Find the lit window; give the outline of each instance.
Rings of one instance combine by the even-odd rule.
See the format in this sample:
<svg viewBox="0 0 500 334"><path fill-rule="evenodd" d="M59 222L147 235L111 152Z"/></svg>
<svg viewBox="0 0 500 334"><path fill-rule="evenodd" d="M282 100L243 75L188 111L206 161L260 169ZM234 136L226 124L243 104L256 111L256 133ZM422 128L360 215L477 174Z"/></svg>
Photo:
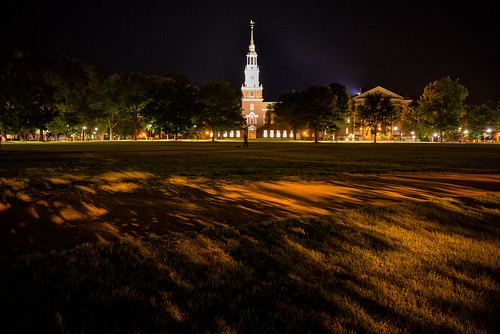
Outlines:
<svg viewBox="0 0 500 334"><path fill-rule="evenodd" d="M274 138L274 130L270 130L270 138Z"/></svg>
<svg viewBox="0 0 500 334"><path fill-rule="evenodd" d="M267 130L264 130L263 134L264 138L267 138L268 135Z"/></svg>
<svg viewBox="0 0 500 334"><path fill-rule="evenodd" d="M277 130L276 133L276 137L279 138L280 138L280 130Z"/></svg>
<svg viewBox="0 0 500 334"><path fill-rule="evenodd" d="M290 133L289 137L292 138L293 138L293 131L290 131Z"/></svg>
<svg viewBox="0 0 500 334"><path fill-rule="evenodd" d="M229 134L230 138L233 138L234 136L234 132L232 129Z"/></svg>
<svg viewBox="0 0 500 334"><path fill-rule="evenodd" d="M236 132L236 136L238 139L241 135L240 136L240 132L238 129Z"/></svg>
<svg viewBox="0 0 500 334"><path fill-rule="evenodd" d="M226 138L227 138L228 134L227 131L223 133L223 137Z"/></svg>
<svg viewBox="0 0 500 334"><path fill-rule="evenodd" d="M247 124L256 124L257 122L257 115L255 115L252 111L250 114L246 116L247 118Z"/></svg>
<svg viewBox="0 0 500 334"><path fill-rule="evenodd" d="M346 128L346 134L349 134L349 130L350 129Z"/></svg>
<svg viewBox="0 0 500 334"><path fill-rule="evenodd" d="M283 138L286 138L287 136L287 131L285 130L283 130Z"/></svg>

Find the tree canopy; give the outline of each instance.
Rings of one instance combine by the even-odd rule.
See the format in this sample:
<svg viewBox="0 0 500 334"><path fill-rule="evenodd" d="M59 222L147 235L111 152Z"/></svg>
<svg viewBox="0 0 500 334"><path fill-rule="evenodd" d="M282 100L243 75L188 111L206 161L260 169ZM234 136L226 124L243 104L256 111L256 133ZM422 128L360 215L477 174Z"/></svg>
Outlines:
<svg viewBox="0 0 500 334"><path fill-rule="evenodd" d="M241 110L241 104L242 92L227 82L217 81L211 82L204 82L199 89L197 102L199 103L199 113L196 118L196 125L200 127L212 130L213 134L212 140L215 140L216 134L222 132L233 129L241 128L245 125L245 120L242 115Z"/></svg>
<svg viewBox="0 0 500 334"><path fill-rule="evenodd" d="M467 89L459 83L458 78L454 81L448 76L427 85L424 89L423 93L419 99L419 108L423 115L423 120L431 127L440 134L440 140L443 141L443 134L447 132L457 132L460 125L460 121L465 114L464 101L468 94Z"/></svg>
<svg viewBox="0 0 500 334"><path fill-rule="evenodd" d="M339 84L333 83L327 86L314 85L309 87L306 91L298 92L292 90L290 93L282 95L275 107L276 123L288 126L296 133L306 128L314 132L315 142L318 142L320 131L325 131L328 129L335 130L345 123L345 119L349 111L349 98L346 87Z"/></svg>
<svg viewBox="0 0 500 334"><path fill-rule="evenodd" d="M373 137L374 143L376 143L378 132L386 133L388 128L391 126L395 115L395 109L389 97L383 98L381 94L368 94L365 99L365 102L359 106L358 115L361 120L363 127L368 128Z"/></svg>

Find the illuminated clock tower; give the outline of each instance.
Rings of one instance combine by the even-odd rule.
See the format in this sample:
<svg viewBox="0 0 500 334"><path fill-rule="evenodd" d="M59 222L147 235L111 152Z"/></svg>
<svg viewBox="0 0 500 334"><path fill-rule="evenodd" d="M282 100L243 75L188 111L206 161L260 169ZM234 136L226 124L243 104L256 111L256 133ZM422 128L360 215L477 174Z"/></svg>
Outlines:
<svg viewBox="0 0 500 334"><path fill-rule="evenodd" d="M257 54L255 50L253 35L255 23L251 19L250 24L251 32L249 50L246 57L246 64L244 72L245 77L245 81L242 87L242 114L244 118L246 118L248 129L248 138L256 138L257 134L257 129L262 127L264 124L264 118L265 116L262 109L263 97L263 88L259 81L259 67L257 63Z"/></svg>

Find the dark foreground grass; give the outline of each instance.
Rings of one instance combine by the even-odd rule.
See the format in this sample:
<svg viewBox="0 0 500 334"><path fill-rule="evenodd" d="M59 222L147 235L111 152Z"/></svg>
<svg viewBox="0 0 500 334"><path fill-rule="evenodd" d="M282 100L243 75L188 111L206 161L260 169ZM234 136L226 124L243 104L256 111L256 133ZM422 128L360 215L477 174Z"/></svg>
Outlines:
<svg viewBox="0 0 500 334"><path fill-rule="evenodd" d="M480 196L398 204L393 206L344 211L319 219L295 219L169 235L161 238L128 240L118 243L83 245L70 250L0 259L0 298L2 305L0 316L3 332L119 333L142 332L242 333L407 332L499 333L500 329L498 314L500 307L500 192Z"/></svg>

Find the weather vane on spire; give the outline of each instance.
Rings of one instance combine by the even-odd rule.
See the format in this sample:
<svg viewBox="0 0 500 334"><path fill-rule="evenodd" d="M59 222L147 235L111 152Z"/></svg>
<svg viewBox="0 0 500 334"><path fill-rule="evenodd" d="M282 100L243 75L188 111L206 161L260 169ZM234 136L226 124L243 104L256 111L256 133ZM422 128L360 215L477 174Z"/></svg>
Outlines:
<svg viewBox="0 0 500 334"><path fill-rule="evenodd" d="M250 44L249 49L250 52L255 52L255 48L253 36L253 30L255 22L252 20L250 20L251 34Z"/></svg>

